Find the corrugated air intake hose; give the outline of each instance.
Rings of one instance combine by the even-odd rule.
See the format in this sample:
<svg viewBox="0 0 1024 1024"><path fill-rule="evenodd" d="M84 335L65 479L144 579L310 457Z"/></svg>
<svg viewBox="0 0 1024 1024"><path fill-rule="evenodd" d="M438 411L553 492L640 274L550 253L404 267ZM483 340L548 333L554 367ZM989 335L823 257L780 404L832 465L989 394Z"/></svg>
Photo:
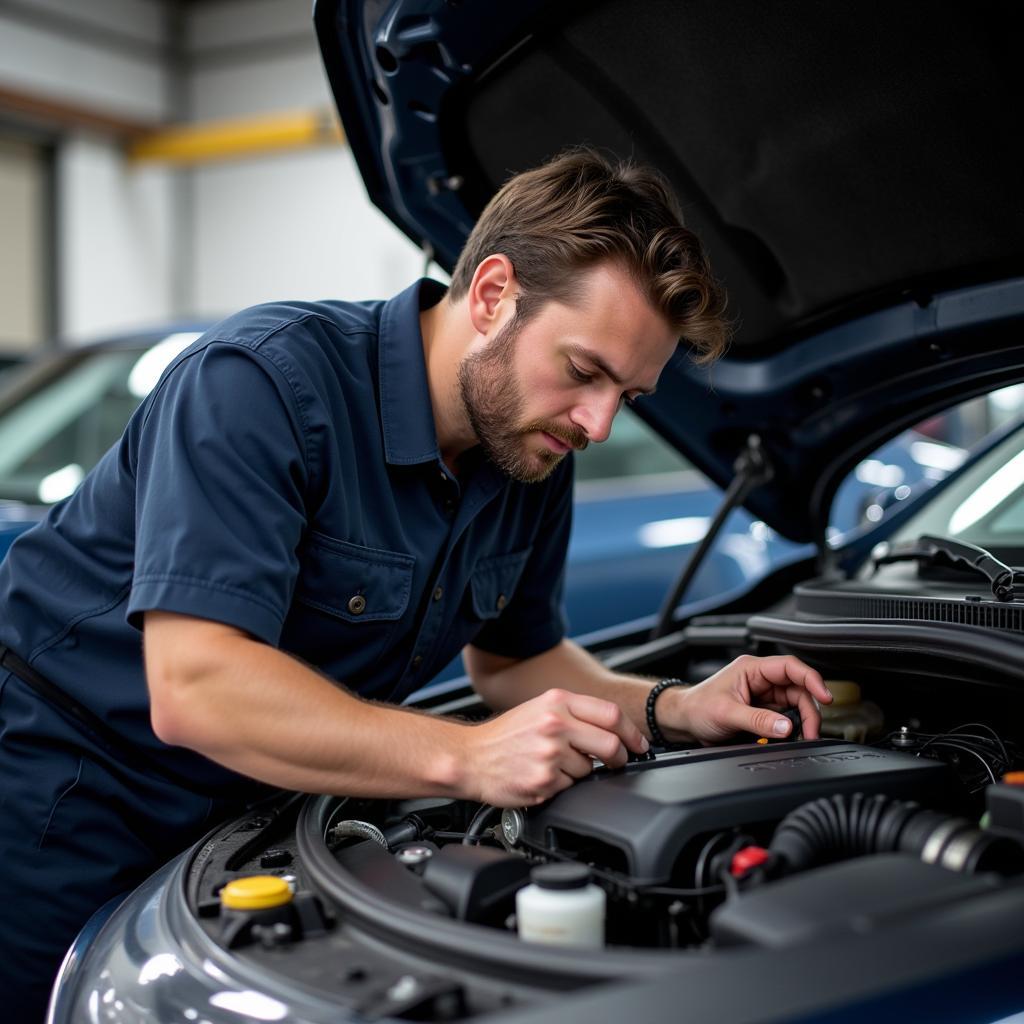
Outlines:
<svg viewBox="0 0 1024 1024"><path fill-rule="evenodd" d="M786 874L835 861L874 853L893 852L913 853L924 861L969 874L984 871L1015 873L1024 869L1024 850L1013 840L978 829L967 820L924 809L912 802L896 800L880 794L870 796L858 793L847 796L840 794L806 803L789 814L778 825L769 849L784 862Z"/></svg>

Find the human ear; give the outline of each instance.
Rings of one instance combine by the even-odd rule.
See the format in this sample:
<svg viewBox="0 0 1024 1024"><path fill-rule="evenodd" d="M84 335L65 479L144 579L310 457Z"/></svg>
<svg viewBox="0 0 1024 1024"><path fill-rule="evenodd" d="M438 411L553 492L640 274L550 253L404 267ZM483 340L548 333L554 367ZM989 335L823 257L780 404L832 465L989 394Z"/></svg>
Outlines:
<svg viewBox="0 0 1024 1024"><path fill-rule="evenodd" d="M476 332L485 336L492 333L512 316L519 288L510 259L501 254L487 256L477 267L469 287L467 297L467 306L470 319Z"/></svg>

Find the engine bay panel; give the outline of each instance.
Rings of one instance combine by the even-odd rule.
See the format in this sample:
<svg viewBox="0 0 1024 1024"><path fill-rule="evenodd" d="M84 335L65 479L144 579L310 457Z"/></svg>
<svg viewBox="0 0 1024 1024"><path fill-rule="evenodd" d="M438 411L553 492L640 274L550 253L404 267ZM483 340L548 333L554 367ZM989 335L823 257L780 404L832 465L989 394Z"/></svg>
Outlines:
<svg viewBox="0 0 1024 1024"><path fill-rule="evenodd" d="M877 793L927 803L940 799L948 807L957 784L945 764L904 753L858 744L822 740L681 751L616 771L599 771L526 815L524 838L536 845L578 851L596 840L622 855L620 865L635 881L647 883L668 879L680 858L709 832L777 820L808 800L839 793Z"/></svg>

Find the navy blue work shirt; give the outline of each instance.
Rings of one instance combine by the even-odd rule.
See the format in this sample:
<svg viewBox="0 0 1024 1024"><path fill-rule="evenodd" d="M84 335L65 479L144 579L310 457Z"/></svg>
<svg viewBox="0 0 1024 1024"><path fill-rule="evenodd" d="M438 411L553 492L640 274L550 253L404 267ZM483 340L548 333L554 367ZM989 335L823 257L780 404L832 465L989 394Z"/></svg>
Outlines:
<svg viewBox="0 0 1024 1024"><path fill-rule="evenodd" d="M141 651L143 612L161 609L225 623L302 659L361 695L396 702L424 684L470 641L484 650L520 659L546 651L562 639L561 580L571 518L572 467L569 458L543 484L514 483L474 449L456 478L439 456L419 326L419 311L442 298L442 286L425 279L387 302L270 304L249 309L217 325L175 359L114 446L70 498L53 508L44 522L18 539L0 567L0 640L125 738L182 775L205 786L237 784L238 776L189 751L164 746L152 733Z"/></svg>

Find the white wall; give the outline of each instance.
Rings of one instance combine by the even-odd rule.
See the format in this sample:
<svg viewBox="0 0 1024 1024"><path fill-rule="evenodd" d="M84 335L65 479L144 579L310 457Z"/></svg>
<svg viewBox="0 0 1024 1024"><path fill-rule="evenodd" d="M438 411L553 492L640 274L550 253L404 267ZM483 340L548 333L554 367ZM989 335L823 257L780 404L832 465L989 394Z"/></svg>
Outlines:
<svg viewBox="0 0 1024 1024"><path fill-rule="evenodd" d="M417 249L400 235L367 200L349 149L309 151L262 160L205 168L196 174L194 198L195 221L194 306L203 315L216 315L260 301L284 298L380 298L398 291L420 273L423 260Z"/></svg>
<svg viewBox="0 0 1024 1024"><path fill-rule="evenodd" d="M102 111L112 116L145 121L161 120L170 114L171 82L167 60L168 30L167 6L162 0L9 0L0 7L0 87Z"/></svg>
<svg viewBox="0 0 1024 1024"><path fill-rule="evenodd" d="M45 226L40 215L43 209L44 174L41 155L35 145L0 140L0 274L0 353L28 351L41 338L44 328L44 304L46 292L44 277Z"/></svg>
<svg viewBox="0 0 1024 1024"><path fill-rule="evenodd" d="M190 294L197 312L212 316L255 302L281 298L377 298L395 293L421 272L423 259L416 248L369 203L349 149L341 146L203 166L191 172L193 272ZM255 112L334 108L316 45L308 0L223 0L201 4L190 16L186 37L190 69L187 86L190 115L197 120L243 117Z"/></svg>
<svg viewBox="0 0 1024 1024"><path fill-rule="evenodd" d="M286 297L370 298L392 294L421 272L419 251L368 203L349 150L342 145L185 168L129 164L117 139L78 132L57 135L58 327L62 338L73 343L169 319L221 315L256 302ZM310 0L211 0L184 6L183 40L174 37L172 15L180 6L171 0L5 0L0 6L0 87L113 117L144 122L204 121L333 106L315 42Z"/></svg>
<svg viewBox="0 0 1024 1024"><path fill-rule="evenodd" d="M128 328L142 321L166 320L171 314L171 270L174 258L174 192L172 176L163 168L134 169L127 164L120 143L110 136L84 134L53 127L51 137L56 144L55 190L56 196L57 331L62 340L73 343ZM0 88L61 107L134 123L157 124L170 118L174 91L170 61L169 10L164 0L9 0L0 7Z"/></svg>
<svg viewBox="0 0 1024 1024"><path fill-rule="evenodd" d="M172 299L173 270L176 242L173 172L163 167L133 167L127 163L119 147L102 138L82 135L68 137L58 151L56 180L60 233L58 249L59 333L66 342L76 343L175 318L176 312Z"/></svg>

